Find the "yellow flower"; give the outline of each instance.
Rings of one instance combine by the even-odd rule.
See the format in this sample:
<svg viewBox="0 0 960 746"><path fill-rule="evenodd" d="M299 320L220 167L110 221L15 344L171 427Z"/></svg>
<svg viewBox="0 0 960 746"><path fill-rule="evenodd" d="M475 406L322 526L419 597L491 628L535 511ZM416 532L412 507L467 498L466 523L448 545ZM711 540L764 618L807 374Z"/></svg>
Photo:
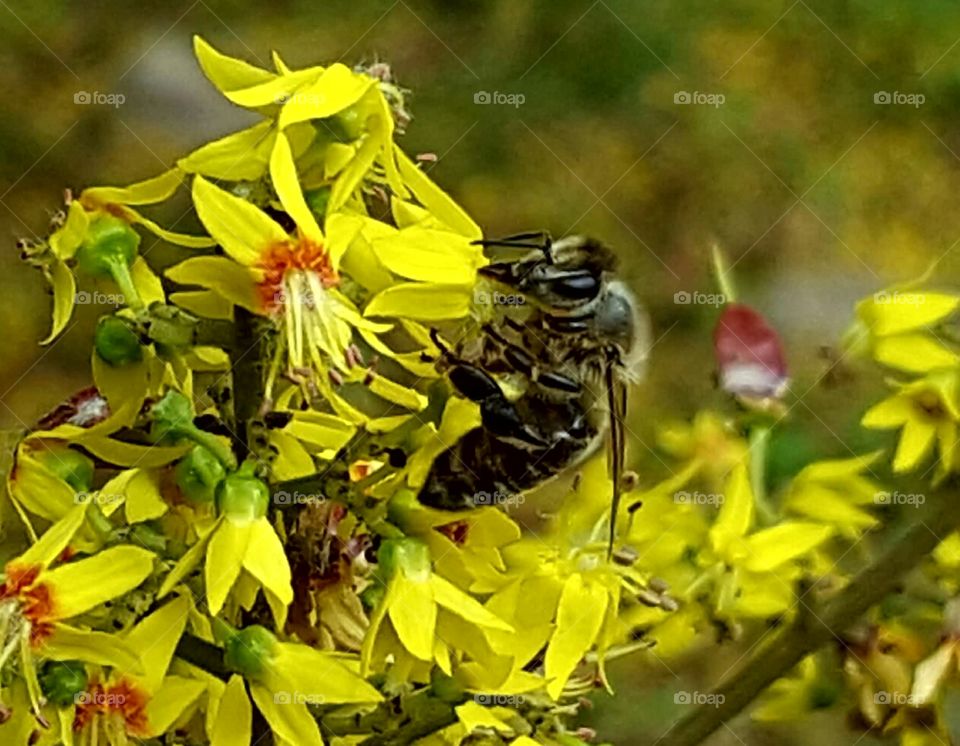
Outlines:
<svg viewBox="0 0 960 746"><path fill-rule="evenodd" d="M691 424L681 423L663 427L658 434L658 443L663 450L682 462L695 464L699 470L703 470L711 485L719 485L734 466L745 458L748 448L746 441L734 430L734 424L717 413L709 411L698 412Z"/></svg>
<svg viewBox="0 0 960 746"><path fill-rule="evenodd" d="M709 547L700 560L707 569L702 579L695 581L696 585L712 577L715 595L714 607L721 618L766 617L782 613L792 606L794 595L794 583L800 572L797 561L811 553L834 533L833 527L810 522L784 521L769 528L753 531L755 504L746 464L741 462L731 473L724 488L721 508L708 534ZM688 588L683 596L692 597L692 589Z"/></svg>
<svg viewBox="0 0 960 746"><path fill-rule="evenodd" d="M815 462L803 468L792 480L783 503L785 511L803 516L818 522L835 526L840 533L851 539L856 539L865 531L879 524L879 520L861 507L878 503L881 494L880 485L862 474L876 462L882 452L842 460L830 460Z"/></svg>
<svg viewBox="0 0 960 746"><path fill-rule="evenodd" d="M856 319L844 336L844 345L856 354L870 354L883 365L912 373L926 373L938 369L954 367L960 362L960 356L929 331L952 315L960 304L960 296L949 294L912 290L923 278L917 281L882 291L860 301L856 308Z"/></svg>
<svg viewBox="0 0 960 746"><path fill-rule="evenodd" d="M495 657L485 640L484 634L496 630L511 634L515 630L506 622L448 581L432 572L430 554L426 545L414 538L384 540L378 554L381 574L386 584L386 590L373 615L361 652L361 672L365 674L383 669L386 658L394 656L394 674L414 671L413 680L429 675L430 663L434 662L446 675L452 675L455 661L452 657L456 651L465 651L481 665L489 665Z"/></svg>
<svg viewBox="0 0 960 746"><path fill-rule="evenodd" d="M317 723L307 705L333 705L337 704L376 705L383 697L356 672L356 658L317 650L302 644L280 642L261 627L248 627L231 635L227 642L226 661L242 675L233 675L217 701L215 717L208 724L211 746L232 746L251 742L252 699L270 726L278 743L312 746L322 746L323 740ZM249 688L249 698L245 686L245 678Z"/></svg>
<svg viewBox="0 0 960 746"><path fill-rule="evenodd" d="M944 474L952 470L957 442L957 422L960 417L958 406L958 370L932 372L921 379L901 385L896 393L867 411L861 420L864 427L875 429L887 429L902 428L893 464L893 470L899 474L917 468L938 446L940 457L938 473Z"/></svg>
<svg viewBox="0 0 960 746"><path fill-rule="evenodd" d="M189 601L181 596L143 619L123 637L125 643L139 654L138 670L130 670L122 666L114 667L107 676L95 676L86 691L75 697L76 705L69 712L71 729L82 739L97 742L97 731L102 731L102 738L108 743L125 741L118 733L137 739L160 737L173 726L204 691L204 684L198 680L167 674L170 664L188 618Z"/></svg>
<svg viewBox="0 0 960 746"><path fill-rule="evenodd" d="M290 567L281 541L266 516L270 498L265 485L251 476L247 465L226 478L218 487L218 502L221 515L208 528L202 528L199 538L183 555L165 579L158 594L159 599L174 589L204 559L204 586L208 611L213 617L219 613L231 595L244 608L250 608L262 588L278 629L283 629L286 620L287 608L293 599Z"/></svg>
<svg viewBox="0 0 960 746"><path fill-rule="evenodd" d="M22 554L6 563L0 595L0 637L4 642L2 668L10 662L9 657L19 651L20 673L27 685L31 700L36 705L41 697L36 672L35 657L50 660L80 660L92 663L138 669L140 661L129 646L110 634L68 626L64 621L82 614L137 587L153 571L154 555L143 548L125 545L108 548L92 556L51 568L63 555L86 518L87 504L76 507L46 531L40 539Z"/></svg>
<svg viewBox="0 0 960 746"><path fill-rule="evenodd" d="M76 282L70 267L88 236L106 221L115 220L118 225L140 224L158 237L171 243L195 248L211 246L212 242L206 237L186 235L168 231L142 215L132 207L162 202L169 198L182 182L182 172L178 169L172 169L159 176L125 187L94 187L86 189L76 198L70 200L64 222L48 239L50 259L39 258L54 291L53 328L43 344L49 343L61 332L70 319L76 298ZM115 272L114 279L119 283L128 305L145 304L164 298L159 280L142 257L136 256L126 271Z"/></svg>

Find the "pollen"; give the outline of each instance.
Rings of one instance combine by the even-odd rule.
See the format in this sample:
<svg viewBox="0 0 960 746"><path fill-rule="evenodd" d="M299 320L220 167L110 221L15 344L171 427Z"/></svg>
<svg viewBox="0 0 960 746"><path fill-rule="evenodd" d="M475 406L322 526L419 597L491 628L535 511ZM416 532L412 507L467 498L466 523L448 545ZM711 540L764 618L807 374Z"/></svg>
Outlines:
<svg viewBox="0 0 960 746"><path fill-rule="evenodd" d="M20 597L23 617L30 621L30 638L32 646L37 646L53 632L51 620L55 619L55 602L49 586L44 583L40 583L21 592Z"/></svg>
<svg viewBox="0 0 960 746"><path fill-rule="evenodd" d="M296 242L283 242L269 246L259 264L259 268L263 270L264 274L257 287L259 297L264 308L271 312L278 312L286 302L288 291L287 284L291 274L313 275L324 289L339 285L339 277L332 265L329 255L321 244L304 238Z"/></svg>

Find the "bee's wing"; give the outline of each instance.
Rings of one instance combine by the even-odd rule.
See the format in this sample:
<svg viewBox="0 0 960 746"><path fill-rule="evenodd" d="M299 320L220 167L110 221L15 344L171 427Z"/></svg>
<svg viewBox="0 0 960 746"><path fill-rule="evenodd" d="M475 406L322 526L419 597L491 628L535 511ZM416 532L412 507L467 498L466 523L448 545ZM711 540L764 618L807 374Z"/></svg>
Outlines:
<svg viewBox="0 0 960 746"><path fill-rule="evenodd" d="M609 474L613 484L608 547L608 560L612 555L614 542L616 537L616 524L621 498L625 457L625 442L624 425L627 403L627 387L622 376L618 374L615 363L608 359L605 372L605 380L609 418L608 457Z"/></svg>

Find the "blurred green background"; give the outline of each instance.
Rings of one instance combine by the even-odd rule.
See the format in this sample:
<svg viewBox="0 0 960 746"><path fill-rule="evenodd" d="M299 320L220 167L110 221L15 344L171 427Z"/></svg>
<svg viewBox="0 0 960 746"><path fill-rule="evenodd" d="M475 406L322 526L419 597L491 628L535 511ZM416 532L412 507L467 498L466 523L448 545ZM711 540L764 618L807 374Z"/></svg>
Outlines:
<svg viewBox="0 0 960 746"><path fill-rule="evenodd" d="M437 154L431 175L459 199L491 235L545 227L556 235L590 233L618 247L629 279L650 310L655 330L650 379L635 394L631 409L632 459L647 482L662 468L651 454L656 424L724 403L714 386L710 333L719 309L696 294L714 294L708 260L710 244L719 243L733 262L741 298L762 310L783 334L794 381L791 415L780 436L780 467L787 472L814 456L847 456L867 446L855 423L876 394L878 378L830 349L849 321L854 300L893 282L915 277L936 261L935 283L949 285L957 271L960 212L953 207L960 187L960 5L946 0L851 0L632 2L625 0L323 2L68 2L0 0L0 155L3 165L0 187L0 311L3 351L0 355L0 430L13 434L89 381L87 360L93 320L102 309L81 305L67 336L47 349L36 346L48 329L49 301L41 275L19 261L14 239L43 236L66 187L129 182L158 173L190 149L250 121L209 87L192 59L191 36L198 32L224 51L267 65L275 47L289 63L389 61L400 83L412 90L413 121L403 141L408 152ZM599 699L591 720L604 737L621 744L653 742L682 708L673 704L674 673L705 688L739 655L734 649L664 665L615 667L620 697ZM853 744L862 734L845 730L835 716L816 717L793 729L760 728L741 717L711 744ZM161 266L178 255L145 239L145 247ZM168 225L181 217L183 202L160 216ZM95 103L110 94L123 94L120 106Z"/></svg>

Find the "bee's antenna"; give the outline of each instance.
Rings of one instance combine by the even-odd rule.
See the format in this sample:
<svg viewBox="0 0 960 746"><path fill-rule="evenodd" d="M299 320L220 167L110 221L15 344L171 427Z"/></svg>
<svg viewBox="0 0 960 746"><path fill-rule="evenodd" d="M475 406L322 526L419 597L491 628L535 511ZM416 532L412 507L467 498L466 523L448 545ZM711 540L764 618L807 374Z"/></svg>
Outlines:
<svg viewBox="0 0 960 746"><path fill-rule="evenodd" d="M551 234L547 231L531 231L512 235L496 239L479 239L472 242L473 245L479 245L485 247L495 247L539 249L550 264L554 263L551 250L553 242Z"/></svg>

